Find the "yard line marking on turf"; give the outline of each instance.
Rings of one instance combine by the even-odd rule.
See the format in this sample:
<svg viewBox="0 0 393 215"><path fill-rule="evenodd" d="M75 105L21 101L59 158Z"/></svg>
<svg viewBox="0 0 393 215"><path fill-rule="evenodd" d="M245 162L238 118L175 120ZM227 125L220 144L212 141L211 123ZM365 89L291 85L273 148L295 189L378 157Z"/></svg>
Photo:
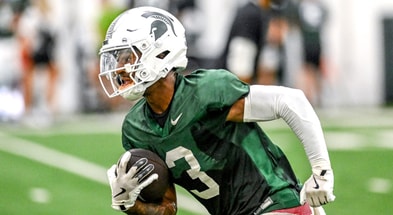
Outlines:
<svg viewBox="0 0 393 215"><path fill-rule="evenodd" d="M11 153L37 161L41 163L61 169L76 174L85 178L105 184L107 184L106 173L106 169L93 163L83 160L74 156L63 153L26 140L21 139L5 135L0 133L0 136L2 140L0 144L0 149Z"/></svg>
<svg viewBox="0 0 393 215"><path fill-rule="evenodd" d="M338 150L343 151L341 150L346 150L357 151L355 150L361 151L368 144L363 140L366 138L362 138L362 136L355 133L343 132L325 132L325 137L328 149L331 150Z"/></svg>
<svg viewBox="0 0 393 215"><path fill-rule="evenodd" d="M381 178L370 178L368 182L368 187L369 191L374 192L372 193L377 193L384 194L388 193L391 191L392 185L391 181L389 179Z"/></svg>
<svg viewBox="0 0 393 215"><path fill-rule="evenodd" d="M48 190L43 188L42 188L35 187L30 190L30 198L31 198L33 202L44 204L50 202L51 198L51 196Z"/></svg>
<svg viewBox="0 0 393 215"><path fill-rule="evenodd" d="M106 175L107 168L102 167L96 164L65 153L45 147L34 142L21 139L16 137L10 136L0 132L0 150L33 160L38 162L64 170L102 184L108 185L108 181ZM199 214L205 214L206 209L193 199L178 193L178 206L188 211Z"/></svg>

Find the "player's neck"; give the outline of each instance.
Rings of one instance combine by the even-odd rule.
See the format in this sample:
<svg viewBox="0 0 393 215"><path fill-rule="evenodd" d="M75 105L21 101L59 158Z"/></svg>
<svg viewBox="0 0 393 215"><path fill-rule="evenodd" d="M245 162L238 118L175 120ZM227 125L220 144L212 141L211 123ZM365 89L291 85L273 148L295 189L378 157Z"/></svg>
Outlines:
<svg viewBox="0 0 393 215"><path fill-rule="evenodd" d="M170 104L174 94L176 77L173 73L169 73L166 78L161 79L154 84L150 87L148 89L145 94L145 97L148 104L154 113L159 114L161 114L166 111Z"/></svg>

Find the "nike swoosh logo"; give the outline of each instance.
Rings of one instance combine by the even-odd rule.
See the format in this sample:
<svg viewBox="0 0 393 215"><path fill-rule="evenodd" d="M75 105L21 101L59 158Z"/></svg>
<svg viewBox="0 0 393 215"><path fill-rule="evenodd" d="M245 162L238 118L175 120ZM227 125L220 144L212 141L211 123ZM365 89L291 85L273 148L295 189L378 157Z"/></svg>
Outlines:
<svg viewBox="0 0 393 215"><path fill-rule="evenodd" d="M319 189L319 185L316 180L314 176L313 175L313 179L316 185L316 186L312 188L316 189Z"/></svg>
<svg viewBox="0 0 393 215"><path fill-rule="evenodd" d="M173 126L177 125L177 124L183 113L181 113L175 120L171 119L171 123Z"/></svg>
<svg viewBox="0 0 393 215"><path fill-rule="evenodd" d="M115 198L120 195L126 192L126 189L125 188L121 188L121 191L117 194L114 196L112 197Z"/></svg>

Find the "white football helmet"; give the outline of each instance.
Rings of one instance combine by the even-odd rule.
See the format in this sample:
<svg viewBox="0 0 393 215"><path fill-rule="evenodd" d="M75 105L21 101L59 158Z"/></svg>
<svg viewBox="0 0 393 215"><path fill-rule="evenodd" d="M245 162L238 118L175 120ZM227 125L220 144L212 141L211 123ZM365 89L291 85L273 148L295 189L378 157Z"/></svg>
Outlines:
<svg viewBox="0 0 393 215"><path fill-rule="evenodd" d="M107 31L106 37L100 52L100 70L99 79L103 88L109 97L114 97L120 95L129 100L135 100L141 98L148 87L167 75L173 68L177 71L183 70L186 66L188 61L186 56L187 46L185 36L185 29L178 19L171 14L164 10L152 7L139 7L125 11L113 21Z"/></svg>

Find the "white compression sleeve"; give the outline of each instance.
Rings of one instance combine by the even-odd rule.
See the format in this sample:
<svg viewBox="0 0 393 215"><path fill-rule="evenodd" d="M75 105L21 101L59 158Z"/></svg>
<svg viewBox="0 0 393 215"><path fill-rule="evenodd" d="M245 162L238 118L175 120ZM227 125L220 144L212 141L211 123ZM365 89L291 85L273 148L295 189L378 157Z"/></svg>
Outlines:
<svg viewBox="0 0 393 215"><path fill-rule="evenodd" d="M312 168L331 169L330 161L320 121L311 105L306 98L303 92L299 90L285 87L275 86L252 85L250 88L250 92L245 99L244 116L244 121L247 122L268 121L281 118L287 123L302 143Z"/></svg>

